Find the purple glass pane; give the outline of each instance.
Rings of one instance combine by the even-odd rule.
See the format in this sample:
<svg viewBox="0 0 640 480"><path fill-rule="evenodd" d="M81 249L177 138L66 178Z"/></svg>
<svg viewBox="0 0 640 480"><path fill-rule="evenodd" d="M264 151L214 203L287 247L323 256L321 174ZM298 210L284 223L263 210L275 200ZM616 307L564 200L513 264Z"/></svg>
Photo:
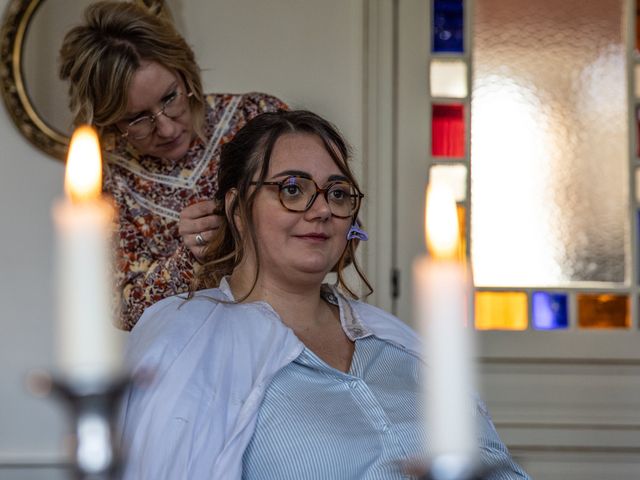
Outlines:
<svg viewBox="0 0 640 480"><path fill-rule="evenodd" d="M532 296L532 322L535 329L546 330L568 328L568 319L567 296L566 294L543 292L534 292Z"/></svg>

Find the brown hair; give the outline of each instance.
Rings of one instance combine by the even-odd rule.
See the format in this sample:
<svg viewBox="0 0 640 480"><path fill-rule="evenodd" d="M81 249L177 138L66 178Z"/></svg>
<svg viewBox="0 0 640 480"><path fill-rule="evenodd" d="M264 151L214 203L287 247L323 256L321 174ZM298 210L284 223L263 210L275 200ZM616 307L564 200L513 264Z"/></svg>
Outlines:
<svg viewBox="0 0 640 480"><path fill-rule="evenodd" d="M84 24L72 28L65 36L60 52L59 78L69 81L70 108L74 118L74 124L86 123L96 125L102 135L112 129L114 124L122 118L126 111L128 91L132 77L143 61L153 61L178 74L185 83L188 92L193 94L189 100L194 119L194 129L199 136L203 137L205 100L203 94L200 73L193 51L166 16L154 14L144 7L135 4L115 1L101 1L88 6L84 14Z"/></svg>
<svg viewBox="0 0 640 480"><path fill-rule="evenodd" d="M259 270L258 240L255 231L252 213L256 192L267 176L274 144L282 135L293 133L304 133L319 137L340 170L360 192L358 184L348 164L350 157L350 148L335 126L314 113L302 110L262 113L250 121L238 132L233 139L222 147L218 175L218 189L215 196L223 221L215 236L207 247L206 258L211 259L200 266L192 289L217 287L224 275L230 275L245 255L243 240L233 220L236 215L243 220L247 231L245 241L250 241L257 258L258 268L250 294L257 281ZM359 298L345 283L343 269L352 263L357 273L369 290L368 295L373 291L369 282L357 263L355 252L359 241L350 238L343 253L332 271L337 272L337 285L354 298ZM234 192L231 203L224 208L227 192ZM251 186L256 174L258 185L254 190ZM352 216L355 223L358 212Z"/></svg>

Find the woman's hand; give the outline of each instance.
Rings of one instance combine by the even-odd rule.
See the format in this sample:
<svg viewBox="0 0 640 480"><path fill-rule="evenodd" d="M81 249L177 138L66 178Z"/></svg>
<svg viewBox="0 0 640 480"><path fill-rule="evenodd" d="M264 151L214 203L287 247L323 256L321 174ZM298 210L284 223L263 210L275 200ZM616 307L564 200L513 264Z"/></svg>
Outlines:
<svg viewBox="0 0 640 480"><path fill-rule="evenodd" d="M203 259L206 246L213 237L215 232L219 227L222 221L221 217L213 213L216 206L216 202L212 200L205 200L186 207L181 211L178 227L179 231L184 243L196 258L199 262Z"/></svg>

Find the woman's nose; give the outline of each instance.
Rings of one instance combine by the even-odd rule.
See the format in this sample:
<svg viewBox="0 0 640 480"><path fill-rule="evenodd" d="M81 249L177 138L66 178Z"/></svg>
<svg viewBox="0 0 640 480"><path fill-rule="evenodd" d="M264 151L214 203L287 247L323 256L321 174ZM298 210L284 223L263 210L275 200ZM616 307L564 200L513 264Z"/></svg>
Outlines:
<svg viewBox="0 0 640 480"><path fill-rule="evenodd" d="M331 210L329 205L325 197L322 193L318 193L316 196L309 209L306 213L311 219L316 218L320 218L325 219L331 217Z"/></svg>
<svg viewBox="0 0 640 480"><path fill-rule="evenodd" d="M162 113L155 118L156 128L156 134L161 137L166 138L172 138L175 134L175 129L176 125L174 120Z"/></svg>

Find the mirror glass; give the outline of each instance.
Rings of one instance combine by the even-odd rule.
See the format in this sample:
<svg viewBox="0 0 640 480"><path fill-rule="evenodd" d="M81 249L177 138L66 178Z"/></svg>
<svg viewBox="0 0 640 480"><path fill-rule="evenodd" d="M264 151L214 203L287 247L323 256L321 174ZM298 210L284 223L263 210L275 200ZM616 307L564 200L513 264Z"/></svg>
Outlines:
<svg viewBox="0 0 640 480"><path fill-rule="evenodd" d="M70 136L71 132L72 119L68 106L67 84L58 78L58 52L65 34L71 27L80 23L85 8L95 0L47 0L42 2L30 21L23 45L22 64L24 75L25 89L37 114L54 130L66 136Z"/></svg>

